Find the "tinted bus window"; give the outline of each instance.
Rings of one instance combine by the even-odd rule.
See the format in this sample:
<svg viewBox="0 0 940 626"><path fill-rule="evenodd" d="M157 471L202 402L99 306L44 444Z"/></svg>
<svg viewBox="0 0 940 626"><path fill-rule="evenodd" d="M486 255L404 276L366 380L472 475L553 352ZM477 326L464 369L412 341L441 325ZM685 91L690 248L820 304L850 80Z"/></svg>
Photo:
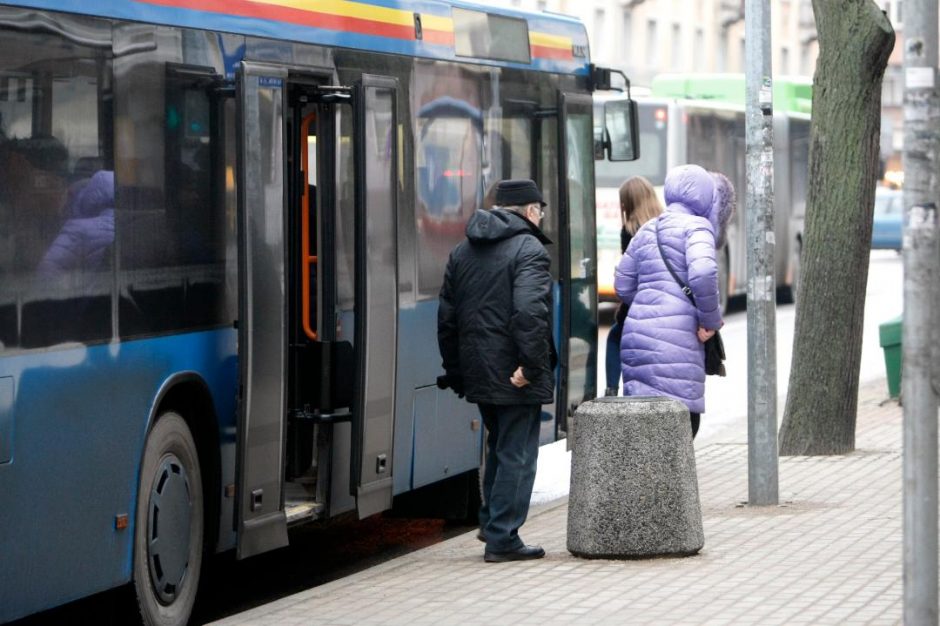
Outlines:
<svg viewBox="0 0 940 626"><path fill-rule="evenodd" d="M117 224L120 270L119 330L124 338L209 327L234 320L226 283L226 240L234 231L234 215L225 216L233 163L228 163L225 144L235 142L224 134L232 128L222 123L223 101L216 93L221 69L207 64L206 48L220 43L201 40L195 45L196 34L149 26L155 47L120 57L115 65L115 96L118 139L115 149L118 163ZM127 36L143 37L140 26Z"/></svg>
<svg viewBox="0 0 940 626"><path fill-rule="evenodd" d="M111 65L109 30L101 30L101 45L81 46L57 35L0 30L0 349L42 347L65 342L91 342L111 338L111 261L114 237L114 176L109 156L111 127L110 86Z"/></svg>

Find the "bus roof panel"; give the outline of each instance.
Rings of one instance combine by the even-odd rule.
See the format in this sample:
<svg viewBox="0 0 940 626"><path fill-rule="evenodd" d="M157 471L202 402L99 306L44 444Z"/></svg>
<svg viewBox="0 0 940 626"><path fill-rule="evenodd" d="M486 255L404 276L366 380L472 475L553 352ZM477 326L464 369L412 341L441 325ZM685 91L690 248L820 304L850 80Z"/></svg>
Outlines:
<svg viewBox="0 0 940 626"><path fill-rule="evenodd" d="M583 24L569 17L545 13L534 14L464 3L453 3L429 0L97 0L10 0L0 4L68 12L94 16L192 28L413 56L527 68L543 71L587 75L589 62L587 34ZM452 11L454 7L525 20L529 36L531 63L508 62L485 58L458 56L455 51L455 29ZM420 16L422 39L417 39L415 16Z"/></svg>

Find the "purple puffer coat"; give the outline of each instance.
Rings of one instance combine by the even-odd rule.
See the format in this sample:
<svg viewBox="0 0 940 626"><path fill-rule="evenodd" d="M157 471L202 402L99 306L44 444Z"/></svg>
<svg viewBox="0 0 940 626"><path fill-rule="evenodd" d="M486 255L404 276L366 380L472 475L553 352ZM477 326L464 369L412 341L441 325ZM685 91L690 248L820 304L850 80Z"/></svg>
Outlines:
<svg viewBox="0 0 940 626"><path fill-rule="evenodd" d="M684 165L671 170L665 181L664 193L667 208L660 217L645 224L635 235L615 271L615 289L620 299L630 307L621 342L621 359L625 396L669 396L685 403L691 412L704 413L704 349L697 337L697 328L718 329L723 325L719 304L714 224L720 222L710 214L718 209L715 178L700 166ZM668 272L657 245L657 228L663 249L678 277L690 287L696 302L694 306Z"/></svg>
<svg viewBox="0 0 940 626"><path fill-rule="evenodd" d="M114 242L114 175L112 171L101 170L96 173L67 207L67 219L36 270L40 276L54 276L69 271L93 271L107 268L106 255Z"/></svg>

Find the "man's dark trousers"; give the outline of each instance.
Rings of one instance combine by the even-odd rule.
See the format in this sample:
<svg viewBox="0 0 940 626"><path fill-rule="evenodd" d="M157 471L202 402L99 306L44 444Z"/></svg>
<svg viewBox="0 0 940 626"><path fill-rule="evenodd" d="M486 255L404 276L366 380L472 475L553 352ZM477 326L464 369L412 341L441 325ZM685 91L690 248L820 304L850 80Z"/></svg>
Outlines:
<svg viewBox="0 0 940 626"><path fill-rule="evenodd" d="M479 409L488 432L487 451L483 481L483 502L479 517L488 552L507 552L517 550L525 545L518 535L518 530L526 520L536 472L540 426L541 407L537 404L517 405L502 405L480 404Z"/></svg>

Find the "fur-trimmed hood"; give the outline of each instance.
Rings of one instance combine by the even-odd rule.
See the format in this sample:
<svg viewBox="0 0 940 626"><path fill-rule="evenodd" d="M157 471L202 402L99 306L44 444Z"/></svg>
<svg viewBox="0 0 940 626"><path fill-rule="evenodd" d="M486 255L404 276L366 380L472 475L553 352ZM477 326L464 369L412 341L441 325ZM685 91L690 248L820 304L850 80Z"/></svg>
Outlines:
<svg viewBox="0 0 940 626"><path fill-rule="evenodd" d="M712 206L708 216L715 233L716 249L720 250L726 244L728 227L736 209L736 193L730 180L723 174L719 172L710 172L715 182Z"/></svg>

